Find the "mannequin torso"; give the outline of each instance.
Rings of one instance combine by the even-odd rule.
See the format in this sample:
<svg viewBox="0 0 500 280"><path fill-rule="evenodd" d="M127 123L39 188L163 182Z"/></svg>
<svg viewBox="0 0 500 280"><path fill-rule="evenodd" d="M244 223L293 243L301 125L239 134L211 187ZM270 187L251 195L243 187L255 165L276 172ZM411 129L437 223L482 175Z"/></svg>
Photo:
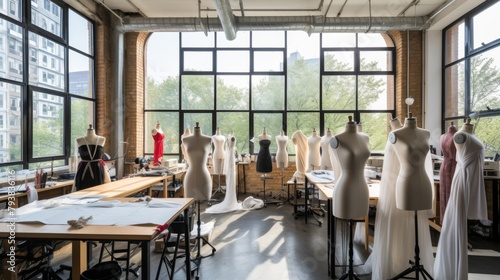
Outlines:
<svg viewBox="0 0 500 280"><path fill-rule="evenodd" d="M161 165L163 158L163 141L165 137L165 135L162 130L159 122L158 121L154 129L152 129L152 136L154 140L154 159L153 164L156 165Z"/></svg>
<svg viewBox="0 0 500 280"><path fill-rule="evenodd" d="M416 119L412 117L406 118L404 126L400 129L394 131L389 134L389 140L394 145L395 151L400 163L400 170L396 184L396 202L397 208L404 210L424 210L432 208L432 184L425 168L426 157L429 152L429 146L428 141L430 137L429 131L417 127Z"/></svg>
<svg viewBox="0 0 500 280"><path fill-rule="evenodd" d="M321 164L320 169L325 170L332 170L332 167L330 155L330 141L332 137L330 129L328 129L326 133L323 137L322 136L320 141L321 151Z"/></svg>
<svg viewBox="0 0 500 280"><path fill-rule="evenodd" d="M96 134L94 129L93 129L92 125L89 125L89 127L85 136L81 137L80 137L76 139L78 146L87 145L95 145L104 146L106 139L105 137L100 136Z"/></svg>
<svg viewBox="0 0 500 280"><path fill-rule="evenodd" d="M278 148L276 155L276 164L278 168L284 168L288 167L288 155L286 147L287 147L288 140L288 136L285 135L283 131L281 131L280 135L276 136L276 141Z"/></svg>
<svg viewBox="0 0 500 280"><path fill-rule="evenodd" d="M346 219L352 219L362 217L368 214L369 191L364 176L364 168L367 160L370 155L369 146L369 140L368 136L357 132L356 124L353 122L347 122L345 131L336 135L330 140L330 145L334 150L334 155L336 156L341 168L340 178L335 183L333 199L333 215L339 218Z"/></svg>
<svg viewBox="0 0 500 280"><path fill-rule="evenodd" d="M223 172L223 164L225 151L224 146L226 139L223 135L220 134L220 131L218 127L215 134L215 135L212 136L212 140L213 146L214 147L212 155L213 155L213 173L216 174L222 174Z"/></svg>
<svg viewBox="0 0 500 280"><path fill-rule="evenodd" d="M81 160L78 166L75 176L75 185L76 191L106 183L111 181L106 164L102 159L104 152L105 137L96 135L92 125L90 125L85 136L76 139Z"/></svg>
<svg viewBox="0 0 500 280"><path fill-rule="evenodd" d="M298 131L294 132L291 138L295 146L296 154L296 171L293 177L299 181L304 179L304 178L308 163L308 159L307 157L308 151L307 138L301 130L296 130Z"/></svg>
<svg viewBox="0 0 500 280"><path fill-rule="evenodd" d="M203 135L200 128L197 124L193 131L193 134L184 138L183 142L186 148L186 151L190 160L190 164L185 175L184 182L184 197L191 197L198 201L208 200L211 196L212 192L212 182L210 174L206 164L207 164L208 154L210 153L211 141L212 141L211 137Z"/></svg>
<svg viewBox="0 0 500 280"><path fill-rule="evenodd" d="M309 137L308 140L309 155L308 160L308 172L315 170L320 169L321 162L320 147L321 137L318 136L316 131L314 128L312 136Z"/></svg>

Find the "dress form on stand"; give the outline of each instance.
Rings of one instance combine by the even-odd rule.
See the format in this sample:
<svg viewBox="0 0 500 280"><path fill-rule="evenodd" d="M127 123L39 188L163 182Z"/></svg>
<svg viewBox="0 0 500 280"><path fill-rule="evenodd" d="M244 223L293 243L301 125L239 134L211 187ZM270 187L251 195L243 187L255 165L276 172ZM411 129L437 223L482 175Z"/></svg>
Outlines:
<svg viewBox="0 0 500 280"><path fill-rule="evenodd" d="M157 166L162 164L163 157L164 145L163 140L164 142L165 135L161 128L160 122L158 120L155 127L156 128L153 128L151 133L154 140L154 153L153 166Z"/></svg>
<svg viewBox="0 0 500 280"><path fill-rule="evenodd" d="M211 142L212 141L211 137L203 135L198 122L196 122L196 125L193 130L193 134L184 138L183 142L186 148L186 151L190 160L190 164L185 174L183 183L184 187L184 197L190 198L194 198L197 216L197 235L196 240L197 254L193 261L195 261L197 273L199 273L199 267L202 258L212 256L216 250L201 234L201 215L200 206L201 202L209 200L212 194L212 180L207 165L208 156L210 152ZM201 245L202 241L207 244L212 248L212 253L206 256L201 256ZM198 280L198 275L196 277Z"/></svg>
<svg viewBox="0 0 500 280"><path fill-rule="evenodd" d="M224 172L224 166L225 148L226 138L220 134L220 130L218 126L215 133L212 137L213 150L212 153L212 160L213 166L212 173L217 176L218 186L212 196L213 198L218 193L224 194L224 191L221 186L221 176ZM215 200L210 200L212 202Z"/></svg>
<svg viewBox="0 0 500 280"><path fill-rule="evenodd" d="M298 182L304 182L305 178L305 174L308 166L308 149L307 138L301 130L296 130L298 131L294 132L291 138L295 146L296 156L296 171L291 179L292 181L296 180Z"/></svg>
<svg viewBox="0 0 500 280"><path fill-rule="evenodd" d="M311 171L320 169L321 163L320 147L321 137L319 137L317 133L315 128L314 127L312 134L313 135L309 137L307 141L308 145L308 167L307 172L311 172Z"/></svg>
<svg viewBox="0 0 500 280"><path fill-rule="evenodd" d="M352 117L350 115L345 127L345 131L334 136L330 141L330 147L334 150L334 154L341 167L341 172L339 177L335 184L332 203L332 215L341 219L347 220L349 225L349 268L347 273L343 275L340 279L360 279L354 274L353 263L353 220L368 215L369 192L364 175L364 169L366 161L370 155L369 144L369 139L366 134L358 133L356 123L352 121Z"/></svg>
<svg viewBox="0 0 500 280"><path fill-rule="evenodd" d="M332 164L330 156L331 155L330 150L330 141L332 137L332 135L330 129L328 128L324 136L321 137L320 145L321 149L321 164L320 169L323 170L333 170L332 168Z"/></svg>
<svg viewBox="0 0 500 280"><path fill-rule="evenodd" d="M276 166L281 169L281 188L279 192L275 197L276 198L281 199L282 195L288 200L288 192L283 188L285 187L284 180L284 171L287 166L288 168L288 157L287 148L288 140L288 136L286 136L283 130L282 130L278 136L275 137L278 148L276 155Z"/></svg>
<svg viewBox="0 0 500 280"><path fill-rule="evenodd" d="M260 178L263 182L263 191L262 189L263 195L264 207L267 207L267 205L272 203L276 204L280 204L280 201L268 200L266 197L266 180L273 179L267 175L272 172L272 159L269 148L271 143L271 136L267 134L265 127L262 132L258 137L260 148L257 158L256 171L260 173L263 173Z"/></svg>
<svg viewBox="0 0 500 280"><path fill-rule="evenodd" d="M410 211L414 212L415 237L414 260L409 262L413 265L390 279L396 279L407 278L408 274L415 273L417 280L420 274L425 278L433 279L429 272L423 266L420 261L419 232L419 226L418 211L432 209L432 184L426 170L425 163L427 157L430 152L428 141L430 137L430 132L426 130L418 128L416 120L409 112L409 117L405 119L404 127L389 133L389 140L393 145L398 159L401 165L399 174L396 183L396 205L398 209Z"/></svg>
<svg viewBox="0 0 500 280"><path fill-rule="evenodd" d="M456 146L453 140L454 135L458 130L452 121L451 124L446 133L442 134L440 137L440 146L443 156L443 161L440 167L439 177L440 176L439 186L440 212L439 218L440 220L440 224L442 224L447 205L451 191L451 185L453 176L455 172L456 164Z"/></svg>

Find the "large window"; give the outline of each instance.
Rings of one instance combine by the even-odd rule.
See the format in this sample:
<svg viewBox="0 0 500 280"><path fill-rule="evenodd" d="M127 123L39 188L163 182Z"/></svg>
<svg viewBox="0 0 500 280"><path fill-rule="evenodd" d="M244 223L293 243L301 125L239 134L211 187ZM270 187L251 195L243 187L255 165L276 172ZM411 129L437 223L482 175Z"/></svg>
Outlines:
<svg viewBox="0 0 500 280"><path fill-rule="evenodd" d="M17 169L64 165L69 157L75 154L74 140L83 134L89 124L94 124L94 110L95 106L94 81L93 23L72 9L62 1L55 0L42 2L25 0L21 1L4 1L4 5L10 6L0 12L0 61L4 63L0 76L0 115L2 119L0 130L3 140L0 146L0 172Z"/></svg>
<svg viewBox="0 0 500 280"><path fill-rule="evenodd" d="M387 120L394 111L394 63L395 51L390 37L380 34L331 33L310 35L300 31L240 31L235 41L227 41L222 32L204 34L200 33L155 33L149 38L147 48L147 80L145 102L145 154L153 154L153 143L150 131L158 120L166 132L165 154L170 157L179 158L180 136L198 122L204 134L211 136L218 127L223 135L233 132L237 140L236 150L240 154L258 152L252 140L264 130L274 138L283 130L288 136L301 129L307 137L315 130L323 134L328 129L339 133L350 116L362 123L366 132L370 134L372 151L382 151L387 137ZM295 154L294 146L291 140L288 149L290 154ZM271 152L277 152L276 142L272 141Z"/></svg>
<svg viewBox="0 0 500 280"><path fill-rule="evenodd" d="M498 16L500 12L500 1L494 1L480 6L455 22L444 30L443 35L444 48L443 53L443 83L444 87L443 102L443 130L453 122L456 125L461 125L467 117L473 117L472 122L475 126L475 132L485 145L487 156L494 156L500 150L500 139L497 134L500 129L500 32L496 27L500 22Z"/></svg>

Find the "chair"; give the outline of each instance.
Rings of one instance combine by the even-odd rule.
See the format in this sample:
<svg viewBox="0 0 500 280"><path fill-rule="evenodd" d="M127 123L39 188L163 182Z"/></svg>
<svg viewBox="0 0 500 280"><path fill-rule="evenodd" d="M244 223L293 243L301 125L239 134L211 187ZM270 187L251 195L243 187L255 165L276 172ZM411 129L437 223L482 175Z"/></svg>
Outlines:
<svg viewBox="0 0 500 280"><path fill-rule="evenodd" d="M126 242L126 248L116 248L116 241L111 241L109 242L101 242L102 247L101 248L99 259L99 263L104 263L102 262L105 250L108 254L110 256L112 261L118 262L123 261L125 262L125 267L124 269L126 273L126 279L128 279L128 272L132 273L135 277L139 277L138 271L140 268L140 266L133 268L133 264L130 263L131 258L136 249L141 246L141 242L136 242L130 241ZM108 248L109 245L112 248Z"/></svg>
<svg viewBox="0 0 500 280"><path fill-rule="evenodd" d="M98 263L91 268L83 272L80 276L80 280L119 280L122 273L122 269L120 265L115 261L109 261L103 262Z"/></svg>

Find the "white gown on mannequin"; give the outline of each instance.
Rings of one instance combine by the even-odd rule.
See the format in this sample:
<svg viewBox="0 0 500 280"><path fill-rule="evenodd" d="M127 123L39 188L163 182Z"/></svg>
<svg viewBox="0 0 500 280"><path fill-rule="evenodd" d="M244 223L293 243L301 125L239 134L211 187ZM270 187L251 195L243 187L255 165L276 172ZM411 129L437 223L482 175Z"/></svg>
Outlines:
<svg viewBox="0 0 500 280"><path fill-rule="evenodd" d="M467 249L468 237L467 219L487 219L487 213L483 174L484 147L480 140L472 134L468 134L461 150L457 149L457 163L455 173L452 180L450 197L447 206L444 218L436 255L436 261L434 269L435 280L446 280L450 279L459 280L468 279L468 254Z"/></svg>
<svg viewBox="0 0 500 280"><path fill-rule="evenodd" d="M238 203L237 199L236 188L236 180L235 173L236 175L235 158L234 149L236 141L235 136L229 135L227 139L228 146L225 153L224 172L226 176L226 193L223 201L210 207L205 210L206 213L225 213L242 209L241 203Z"/></svg>

